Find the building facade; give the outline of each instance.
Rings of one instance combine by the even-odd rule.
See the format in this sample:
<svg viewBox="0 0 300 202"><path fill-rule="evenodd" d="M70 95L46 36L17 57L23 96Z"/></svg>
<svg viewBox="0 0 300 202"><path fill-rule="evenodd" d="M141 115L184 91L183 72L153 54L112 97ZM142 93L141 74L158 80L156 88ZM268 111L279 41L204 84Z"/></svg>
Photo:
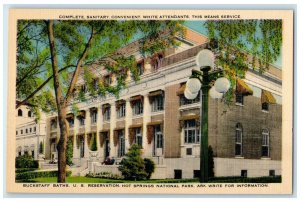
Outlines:
<svg viewBox="0 0 300 202"><path fill-rule="evenodd" d="M20 106L16 111L16 124L17 122L16 131L16 156L27 155L25 154L32 156L36 160L43 159L45 150L44 150L46 142L46 118L44 114L41 115L41 119L38 121L31 110L29 106L25 104Z"/></svg>
<svg viewBox="0 0 300 202"><path fill-rule="evenodd" d="M87 100L83 102L73 100L79 110L76 114L72 113L71 104L67 118L69 125L69 135L73 148L73 162L79 166L83 165L93 157L97 158L88 170L95 173L106 171L118 173L117 166L132 144L139 144L142 148L143 156L152 159L157 166L152 178L193 178L199 176L200 163L201 93L195 100L187 100L183 94L186 82L191 74L191 69L196 69L195 58L196 54L207 46L207 38L189 29L186 37L179 48L173 48L151 58L143 59L137 52L136 43L131 44L120 50L120 53L135 56L139 67L140 81L134 82L128 73L127 88L121 91L119 98L109 95L102 97L89 97L83 79L79 80L80 90L87 94ZM244 80L238 79L234 101L228 105L220 99L209 99L209 142L214 152L215 176L265 176L281 174L281 140L282 136L281 125L282 121L281 88L281 69L271 66L269 70L262 75L250 68ZM52 160L57 158L56 146L59 138L59 128L56 114L51 114L47 118L45 153L47 159ZM106 75L105 70L101 70L98 79L102 79L107 85L114 85L118 75ZM116 164L111 166L101 164L108 156L116 159ZM97 151L91 151L92 141L96 141Z"/></svg>

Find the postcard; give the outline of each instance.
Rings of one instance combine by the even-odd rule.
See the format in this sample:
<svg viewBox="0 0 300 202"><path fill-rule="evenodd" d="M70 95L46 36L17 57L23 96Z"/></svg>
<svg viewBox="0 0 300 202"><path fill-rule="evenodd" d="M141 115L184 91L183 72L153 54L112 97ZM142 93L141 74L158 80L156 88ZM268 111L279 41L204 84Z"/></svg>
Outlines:
<svg viewBox="0 0 300 202"><path fill-rule="evenodd" d="M8 87L7 128L6 191L18 193L87 193L160 194L292 194L293 166L293 17L293 10L189 10L75 9L9 9Z"/></svg>

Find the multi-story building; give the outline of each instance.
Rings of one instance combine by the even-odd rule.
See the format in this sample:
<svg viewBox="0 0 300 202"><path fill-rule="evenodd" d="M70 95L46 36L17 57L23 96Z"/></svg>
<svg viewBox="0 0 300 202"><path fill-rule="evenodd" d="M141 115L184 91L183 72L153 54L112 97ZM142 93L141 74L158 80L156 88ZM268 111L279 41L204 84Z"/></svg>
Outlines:
<svg viewBox="0 0 300 202"><path fill-rule="evenodd" d="M195 57L198 52L206 47L208 39L204 36L189 29L184 39L180 39L181 47L168 49L163 53L144 60L137 52L137 42L122 48L119 52L126 55L134 55L138 63L140 79L137 83L132 80L128 74L128 88L121 91L119 98L108 95L104 97L89 98L87 92L87 101L81 102L74 100L80 110L78 114L72 114L70 105L68 117L70 137L73 143L73 162L79 165L88 160L91 155L97 155L97 161L93 165L93 172L109 171L117 173L116 165L109 166L101 164L107 156L114 157L118 163L133 143L141 145L144 157L153 159L156 165L156 169L153 178L189 178L198 177L200 166L200 126L201 94L195 100L187 100L184 96L185 83L191 74L191 70L196 68ZM227 105L220 99L209 99L209 143L212 147L214 154L215 176L264 176L281 174L281 140L282 136L281 127L282 120L281 91L281 69L271 66L263 75L250 68L244 79L237 79L235 99L233 103ZM59 135L57 117L54 115L47 118L46 158L51 159L56 158L56 146ZM105 70L99 67L99 78L109 85L113 85L118 76L106 74ZM90 140L96 136L97 152L91 152ZM86 92L86 86L82 77L78 82L82 91Z"/></svg>
<svg viewBox="0 0 300 202"><path fill-rule="evenodd" d="M16 156L20 156L26 154L32 156L35 160L40 159L44 157L44 152L46 137L46 118L44 114L41 115L41 119L37 120L30 108L28 104L20 106L16 111L16 124L17 122L16 131Z"/></svg>

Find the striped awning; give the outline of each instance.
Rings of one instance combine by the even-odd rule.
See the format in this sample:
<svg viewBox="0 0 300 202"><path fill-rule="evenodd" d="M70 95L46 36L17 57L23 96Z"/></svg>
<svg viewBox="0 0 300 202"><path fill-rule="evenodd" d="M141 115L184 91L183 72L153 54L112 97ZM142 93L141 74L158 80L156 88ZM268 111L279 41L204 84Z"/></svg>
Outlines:
<svg viewBox="0 0 300 202"><path fill-rule="evenodd" d="M241 94L246 96L247 95L253 95L253 90L241 79L237 79L236 89L236 93Z"/></svg>
<svg viewBox="0 0 300 202"><path fill-rule="evenodd" d="M164 91L162 90L157 90L155 91L149 92L149 95L147 96L152 97L162 95L163 95Z"/></svg>
<svg viewBox="0 0 300 202"><path fill-rule="evenodd" d="M72 113L68 113L66 116L67 119L74 119L74 114Z"/></svg>
<svg viewBox="0 0 300 202"><path fill-rule="evenodd" d="M138 96L134 96L130 98L130 102L137 101L138 100L142 100L143 98L143 96L141 95L136 95Z"/></svg>
<svg viewBox="0 0 300 202"><path fill-rule="evenodd" d="M77 113L77 117L81 117L85 118L86 112L83 110L82 110Z"/></svg>
<svg viewBox="0 0 300 202"><path fill-rule="evenodd" d="M276 100L272 94L271 92L264 90L262 90L261 95L261 103L263 103L276 104Z"/></svg>
<svg viewBox="0 0 300 202"><path fill-rule="evenodd" d="M139 128L143 126L143 124L134 124L130 126L128 127L130 128Z"/></svg>
<svg viewBox="0 0 300 202"><path fill-rule="evenodd" d="M181 121L188 120L196 119L199 119L201 117L198 115L187 115L186 116L182 116L178 119Z"/></svg>
<svg viewBox="0 0 300 202"><path fill-rule="evenodd" d="M184 94L185 88L186 88L186 84L185 84L181 85L181 87L177 90L177 94L178 96Z"/></svg>
<svg viewBox="0 0 300 202"><path fill-rule="evenodd" d="M163 123L162 119L161 121L155 121L147 123L147 126L159 125Z"/></svg>

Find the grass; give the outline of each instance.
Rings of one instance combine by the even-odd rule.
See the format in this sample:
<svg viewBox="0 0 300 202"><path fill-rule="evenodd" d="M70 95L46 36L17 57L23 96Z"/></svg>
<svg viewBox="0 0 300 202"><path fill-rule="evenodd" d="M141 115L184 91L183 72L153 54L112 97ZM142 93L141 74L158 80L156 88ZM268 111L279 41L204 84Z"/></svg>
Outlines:
<svg viewBox="0 0 300 202"><path fill-rule="evenodd" d="M152 180L135 181L121 180L111 179L97 178L85 177L74 176L70 177L67 177L67 183L198 183L198 179L172 179ZM218 177L210 179L209 183L280 183L281 181L281 176L278 176L274 177L264 177L254 178L232 177ZM56 177L44 177L42 178L36 178L25 181L17 181L20 182L43 183L54 183L58 182Z"/></svg>

